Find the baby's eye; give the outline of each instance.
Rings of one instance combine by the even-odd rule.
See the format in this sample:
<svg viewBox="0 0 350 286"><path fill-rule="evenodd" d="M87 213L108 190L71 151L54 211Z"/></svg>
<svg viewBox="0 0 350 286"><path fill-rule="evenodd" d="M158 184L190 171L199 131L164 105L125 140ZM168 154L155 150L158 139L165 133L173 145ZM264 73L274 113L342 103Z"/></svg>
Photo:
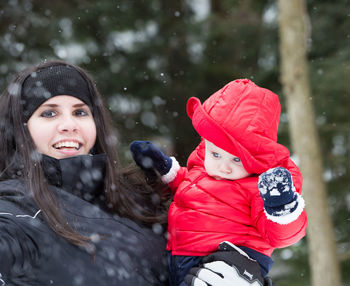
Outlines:
<svg viewBox="0 0 350 286"><path fill-rule="evenodd" d="M42 117L49 118L54 117L57 113L53 110L46 110L42 112L40 116Z"/></svg>
<svg viewBox="0 0 350 286"><path fill-rule="evenodd" d="M240 158L236 157L232 159L234 160L232 161L237 162L241 162Z"/></svg>
<svg viewBox="0 0 350 286"><path fill-rule="evenodd" d="M74 111L74 115L77 116L88 116L89 114L89 112L87 110L83 109L78 109Z"/></svg>
<svg viewBox="0 0 350 286"><path fill-rule="evenodd" d="M220 158L220 154L216 153L217 152L212 152L213 157L216 158Z"/></svg>

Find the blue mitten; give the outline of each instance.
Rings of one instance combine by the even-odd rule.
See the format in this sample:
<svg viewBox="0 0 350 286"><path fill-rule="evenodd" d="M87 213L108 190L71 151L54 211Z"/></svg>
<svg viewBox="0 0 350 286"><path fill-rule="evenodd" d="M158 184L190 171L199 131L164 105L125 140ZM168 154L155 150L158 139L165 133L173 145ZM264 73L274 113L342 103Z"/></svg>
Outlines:
<svg viewBox="0 0 350 286"><path fill-rule="evenodd" d="M155 170L162 176L167 174L170 170L172 166L172 159L161 152L152 142L146 141L135 141L130 144L130 149L134 160L139 167L145 170Z"/></svg>
<svg viewBox="0 0 350 286"><path fill-rule="evenodd" d="M278 217L287 215L293 213L298 207L299 200L298 199L298 194L295 190L290 172L286 169L282 167L277 167L268 170L260 175L259 178L258 188L264 203L265 210L267 214L273 217Z"/></svg>

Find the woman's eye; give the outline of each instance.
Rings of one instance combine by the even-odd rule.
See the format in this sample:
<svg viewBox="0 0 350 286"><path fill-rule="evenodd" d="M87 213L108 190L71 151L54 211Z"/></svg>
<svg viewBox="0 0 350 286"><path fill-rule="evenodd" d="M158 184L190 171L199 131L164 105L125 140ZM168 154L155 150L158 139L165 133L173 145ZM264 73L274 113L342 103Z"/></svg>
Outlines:
<svg viewBox="0 0 350 286"><path fill-rule="evenodd" d="M89 112L83 109L77 109L79 110L75 110L74 113L75 116L88 116L89 114Z"/></svg>
<svg viewBox="0 0 350 286"><path fill-rule="evenodd" d="M47 111L43 111L40 116L43 117L47 118L54 117L56 114L56 112L52 110L45 110Z"/></svg>
<svg viewBox="0 0 350 286"><path fill-rule="evenodd" d="M237 162L241 162L240 158L236 157L232 159L234 160L232 161Z"/></svg>

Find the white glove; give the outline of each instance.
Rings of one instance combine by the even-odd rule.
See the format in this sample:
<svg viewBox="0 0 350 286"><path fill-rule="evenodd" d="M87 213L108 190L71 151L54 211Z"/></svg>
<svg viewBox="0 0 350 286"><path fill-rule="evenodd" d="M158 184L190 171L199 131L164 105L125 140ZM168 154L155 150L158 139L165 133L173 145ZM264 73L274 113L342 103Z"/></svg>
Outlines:
<svg viewBox="0 0 350 286"><path fill-rule="evenodd" d="M248 271L242 275L239 272L234 266L231 266L222 261L216 261L212 262L203 264L201 268L197 268L197 272L191 277L191 281L188 281L185 277L185 281L188 285L195 286L209 286L207 285L217 286L263 286L259 280L250 280L251 275Z"/></svg>
<svg viewBox="0 0 350 286"><path fill-rule="evenodd" d="M226 241L219 244L219 250L207 256L202 259L203 264L199 267L193 267L185 277L185 284L192 286L257 286L267 286L272 285L272 281L269 279L264 279L261 274L259 264L248 256L244 251L231 243Z"/></svg>

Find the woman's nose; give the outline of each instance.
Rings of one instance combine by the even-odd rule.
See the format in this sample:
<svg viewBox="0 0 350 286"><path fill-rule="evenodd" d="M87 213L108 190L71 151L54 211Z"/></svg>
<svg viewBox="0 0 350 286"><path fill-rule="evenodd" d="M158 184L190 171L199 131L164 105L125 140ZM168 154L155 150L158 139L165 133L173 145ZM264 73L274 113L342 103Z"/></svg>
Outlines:
<svg viewBox="0 0 350 286"><path fill-rule="evenodd" d="M76 122L72 116L63 116L60 121L58 126L58 130L61 132L75 132L78 128Z"/></svg>

